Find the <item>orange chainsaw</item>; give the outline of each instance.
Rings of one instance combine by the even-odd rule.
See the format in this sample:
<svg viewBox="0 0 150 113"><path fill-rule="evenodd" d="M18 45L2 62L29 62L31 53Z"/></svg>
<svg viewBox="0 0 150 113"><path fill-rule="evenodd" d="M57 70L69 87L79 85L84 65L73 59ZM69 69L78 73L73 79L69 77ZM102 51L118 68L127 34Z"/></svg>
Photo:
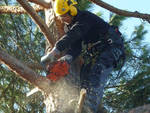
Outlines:
<svg viewBox="0 0 150 113"><path fill-rule="evenodd" d="M68 61L58 61L54 62L48 65L47 68L47 76L46 77L52 81L55 82L69 74L69 69L70 67L68 63L66 62Z"/></svg>
<svg viewBox="0 0 150 113"><path fill-rule="evenodd" d="M68 63L66 62L68 61L58 61L54 62L50 64L48 64L46 68L47 68L46 71L47 69L47 73L46 77L52 81L52 82L56 82L62 78L69 74L69 69L70 67ZM28 92L26 96L28 97L35 93L39 91L39 88L37 87L33 89L29 92Z"/></svg>

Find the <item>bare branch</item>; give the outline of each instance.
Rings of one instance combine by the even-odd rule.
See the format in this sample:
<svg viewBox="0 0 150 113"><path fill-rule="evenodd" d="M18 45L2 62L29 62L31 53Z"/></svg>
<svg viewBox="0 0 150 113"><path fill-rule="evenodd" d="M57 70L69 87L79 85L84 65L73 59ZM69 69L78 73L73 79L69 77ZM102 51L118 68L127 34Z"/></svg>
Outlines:
<svg viewBox="0 0 150 113"><path fill-rule="evenodd" d="M119 15L125 16L128 17L133 17L140 18L149 22L150 24L150 15L149 14L145 14L137 12L138 11L133 12L122 10L112 6L100 0L88 0L96 4L97 5L98 5L106 9Z"/></svg>
<svg viewBox="0 0 150 113"><path fill-rule="evenodd" d="M51 6L50 2L48 2L41 0L27 0L29 1L37 4L44 7L45 8L51 8Z"/></svg>
<svg viewBox="0 0 150 113"><path fill-rule="evenodd" d="M39 63L35 63L27 62L25 63L29 68L33 69L44 70L44 69Z"/></svg>
<svg viewBox="0 0 150 113"><path fill-rule="evenodd" d="M9 13L18 14L26 14L27 13L22 7L18 6L0 6L0 14L4 13L11 14ZM33 7L36 12L43 11L44 9L44 8L38 5L34 5Z"/></svg>
<svg viewBox="0 0 150 113"><path fill-rule="evenodd" d="M86 89L83 88L82 90L81 88L79 100L77 106L77 107L75 111L75 113L81 113L83 108L84 100L85 102L86 93L87 93Z"/></svg>
<svg viewBox="0 0 150 113"><path fill-rule="evenodd" d="M50 82L46 77L43 77L39 75L29 68L23 63L18 60L15 58L11 56L8 53L4 52L0 47L0 61L4 63L4 64L8 66L9 70L10 69L21 77L25 80L36 86L40 89L44 91L45 91L45 93L49 92L49 88Z"/></svg>
<svg viewBox="0 0 150 113"><path fill-rule="evenodd" d="M49 34L49 29L45 22L43 20L30 5L26 0L17 0L27 12L39 27L41 31L47 39L48 41L53 48L54 44L54 40L50 37L52 37L50 33Z"/></svg>

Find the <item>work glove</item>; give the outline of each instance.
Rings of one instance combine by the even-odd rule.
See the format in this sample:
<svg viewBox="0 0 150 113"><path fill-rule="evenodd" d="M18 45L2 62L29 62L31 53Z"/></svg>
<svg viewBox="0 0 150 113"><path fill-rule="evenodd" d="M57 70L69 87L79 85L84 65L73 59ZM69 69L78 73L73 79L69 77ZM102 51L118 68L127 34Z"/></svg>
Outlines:
<svg viewBox="0 0 150 113"><path fill-rule="evenodd" d="M60 52L55 46L52 50L42 57L41 58L41 63L43 66L47 66L45 65L50 62L54 62L56 60L56 56L60 55Z"/></svg>
<svg viewBox="0 0 150 113"><path fill-rule="evenodd" d="M67 55L64 56L57 60L60 61L66 61L69 65L72 61L73 57L72 56L67 54Z"/></svg>

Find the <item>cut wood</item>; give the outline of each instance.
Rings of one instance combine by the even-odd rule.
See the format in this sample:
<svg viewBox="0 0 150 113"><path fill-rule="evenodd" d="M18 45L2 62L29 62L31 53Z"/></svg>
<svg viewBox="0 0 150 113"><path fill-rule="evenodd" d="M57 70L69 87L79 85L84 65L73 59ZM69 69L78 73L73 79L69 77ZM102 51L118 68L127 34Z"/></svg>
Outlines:
<svg viewBox="0 0 150 113"><path fill-rule="evenodd" d="M83 106L86 95L86 89L81 89L80 94L79 100L77 106L76 111L75 109L75 113L81 113L82 111Z"/></svg>
<svg viewBox="0 0 150 113"><path fill-rule="evenodd" d="M38 89L40 88L36 87L35 88L31 90L31 91L26 94L27 98L28 97L34 94L40 90Z"/></svg>

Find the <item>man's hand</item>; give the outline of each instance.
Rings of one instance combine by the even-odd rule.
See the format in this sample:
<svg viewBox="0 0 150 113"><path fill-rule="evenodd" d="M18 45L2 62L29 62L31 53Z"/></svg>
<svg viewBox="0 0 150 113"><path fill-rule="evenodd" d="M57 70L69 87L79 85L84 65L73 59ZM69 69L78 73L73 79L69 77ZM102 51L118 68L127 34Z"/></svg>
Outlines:
<svg viewBox="0 0 150 113"><path fill-rule="evenodd" d="M57 60L60 61L66 61L69 65L72 61L72 56L67 54L67 55L64 56Z"/></svg>
<svg viewBox="0 0 150 113"><path fill-rule="evenodd" d="M41 63L44 67L48 62L53 62L57 60L56 57L56 56L60 54L60 52L55 46L52 50L42 57L41 58Z"/></svg>

